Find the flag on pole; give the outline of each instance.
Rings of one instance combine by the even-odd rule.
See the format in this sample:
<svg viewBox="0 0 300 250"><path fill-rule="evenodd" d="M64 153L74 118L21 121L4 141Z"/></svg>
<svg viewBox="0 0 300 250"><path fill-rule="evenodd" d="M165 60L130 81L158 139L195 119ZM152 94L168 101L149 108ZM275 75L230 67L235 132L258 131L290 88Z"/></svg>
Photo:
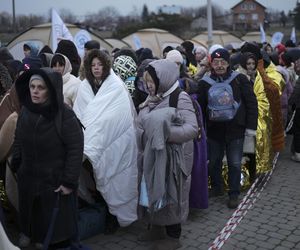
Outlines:
<svg viewBox="0 0 300 250"><path fill-rule="evenodd" d="M274 49L279 43L281 43L284 36L285 35L281 32L275 32L272 36L272 40L271 44Z"/></svg>
<svg viewBox="0 0 300 250"><path fill-rule="evenodd" d="M85 43L91 40L91 37L89 33L85 30L82 29L76 33L74 37L74 42L76 46L78 53L81 57L82 59L84 55L84 47Z"/></svg>
<svg viewBox="0 0 300 250"><path fill-rule="evenodd" d="M295 45L296 43L296 38L295 27L293 27L292 30L290 38L293 42Z"/></svg>
<svg viewBox="0 0 300 250"><path fill-rule="evenodd" d="M54 52L57 48L57 45L59 41L64 39L73 41L73 38L70 32L54 8L52 8L52 49Z"/></svg>
<svg viewBox="0 0 300 250"><path fill-rule="evenodd" d="M262 23L260 23L260 29L261 43L267 42L266 41L266 36Z"/></svg>

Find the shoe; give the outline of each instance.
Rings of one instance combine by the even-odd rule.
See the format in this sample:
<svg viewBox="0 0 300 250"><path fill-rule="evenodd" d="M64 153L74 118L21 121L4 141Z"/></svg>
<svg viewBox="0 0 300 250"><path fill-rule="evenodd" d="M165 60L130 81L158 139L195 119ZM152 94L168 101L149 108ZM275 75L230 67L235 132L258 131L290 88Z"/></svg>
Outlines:
<svg viewBox="0 0 300 250"><path fill-rule="evenodd" d="M35 248L39 250L42 250L43 248L43 244L41 243L35 243Z"/></svg>
<svg viewBox="0 0 300 250"><path fill-rule="evenodd" d="M19 238L19 242L18 243L19 247L24 248L28 247L29 246L31 241L30 238L25 235L26 234L21 233Z"/></svg>
<svg viewBox="0 0 300 250"><path fill-rule="evenodd" d="M300 162L300 153L296 153L296 151L291 157L292 160L298 162Z"/></svg>
<svg viewBox="0 0 300 250"><path fill-rule="evenodd" d="M166 233L165 228L164 226L152 225L151 229L148 229L147 231L140 234L139 233L138 240L139 241L150 241L161 240L166 238Z"/></svg>
<svg viewBox="0 0 300 250"><path fill-rule="evenodd" d="M227 204L228 208L233 209L237 208L239 203L238 198L237 196L231 196L231 198L230 196Z"/></svg>
<svg viewBox="0 0 300 250"><path fill-rule="evenodd" d="M174 250L179 248L183 246L182 245L179 239L170 237L169 236L165 239L161 240L155 242L150 248L150 250Z"/></svg>

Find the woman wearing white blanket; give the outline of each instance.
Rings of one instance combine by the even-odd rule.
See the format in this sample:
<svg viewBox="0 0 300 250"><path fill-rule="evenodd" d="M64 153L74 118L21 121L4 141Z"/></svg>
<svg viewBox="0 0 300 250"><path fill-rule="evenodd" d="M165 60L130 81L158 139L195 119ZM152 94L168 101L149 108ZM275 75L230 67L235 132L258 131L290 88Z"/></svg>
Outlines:
<svg viewBox="0 0 300 250"><path fill-rule="evenodd" d="M79 87L78 93L73 108L76 114L85 128L84 133L84 154L92 165L97 190L100 191L108 206L110 214L116 216L120 226L126 226L137 220L137 199L138 195L137 186L137 155L136 132L134 121L135 113L131 98L123 82L112 70L109 56L104 52L97 50L91 50L84 62L86 78Z"/></svg>

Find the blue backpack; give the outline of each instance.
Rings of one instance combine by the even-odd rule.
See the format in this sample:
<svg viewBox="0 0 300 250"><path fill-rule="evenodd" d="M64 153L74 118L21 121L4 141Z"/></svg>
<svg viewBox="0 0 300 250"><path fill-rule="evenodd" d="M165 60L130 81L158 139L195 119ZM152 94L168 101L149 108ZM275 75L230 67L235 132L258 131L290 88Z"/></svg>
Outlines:
<svg viewBox="0 0 300 250"><path fill-rule="evenodd" d="M234 100L233 90L230 84L236 77L240 73L232 72L231 76L223 82L217 82L208 76L204 76L202 79L211 85L208 91L208 103L207 107L208 111L208 117L210 121L220 122L232 120L236 114L240 104Z"/></svg>

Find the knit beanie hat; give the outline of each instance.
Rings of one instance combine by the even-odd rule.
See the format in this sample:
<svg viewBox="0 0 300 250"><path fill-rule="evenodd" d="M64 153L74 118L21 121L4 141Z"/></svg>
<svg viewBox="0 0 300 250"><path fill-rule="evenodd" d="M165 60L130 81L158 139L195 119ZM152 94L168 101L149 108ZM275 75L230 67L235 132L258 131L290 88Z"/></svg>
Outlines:
<svg viewBox="0 0 300 250"><path fill-rule="evenodd" d="M115 73L124 81L129 77L131 76L135 76L136 74L137 69L137 65L134 60L130 56L122 55L123 56L119 56L114 60L113 65L113 67L112 67Z"/></svg>
<svg viewBox="0 0 300 250"><path fill-rule="evenodd" d="M285 45L284 45L280 43L278 45L277 44L275 48L278 50L278 54L282 54L281 53L286 51L286 49Z"/></svg>
<svg viewBox="0 0 300 250"><path fill-rule="evenodd" d="M228 62L229 64L230 60L230 55L228 51L227 50L223 48L220 48L216 50L211 54L211 61L212 61L216 58L221 58Z"/></svg>
<svg viewBox="0 0 300 250"><path fill-rule="evenodd" d="M91 41L87 41L84 45L84 48L88 50L95 49L100 49L100 43L98 41L94 40L89 40Z"/></svg>
<svg viewBox="0 0 300 250"><path fill-rule="evenodd" d="M181 43L181 46L185 48L184 49L188 52L192 52L194 48L194 44L190 41L183 41L185 42Z"/></svg>
<svg viewBox="0 0 300 250"><path fill-rule="evenodd" d="M211 55L214 51L220 48L223 48L223 46L219 44L215 44L211 46L209 50L209 54Z"/></svg>
<svg viewBox="0 0 300 250"><path fill-rule="evenodd" d="M42 62L40 58L38 57L27 57L22 60L23 64L23 70L25 71L29 69L38 69L42 67Z"/></svg>
<svg viewBox="0 0 300 250"><path fill-rule="evenodd" d="M45 82L43 78L41 78L43 77L37 74L35 74L31 76L29 82L29 86L30 84L33 80L39 80L43 82L44 84Z"/></svg>
<svg viewBox="0 0 300 250"><path fill-rule="evenodd" d="M166 46L163 50L163 54L166 53L167 53L172 50L173 50L175 49L171 46Z"/></svg>
<svg viewBox="0 0 300 250"><path fill-rule="evenodd" d="M194 54L199 53L205 53L207 55L208 52L206 48L202 46L196 46L194 50Z"/></svg>
<svg viewBox="0 0 300 250"><path fill-rule="evenodd" d="M166 60L167 59L173 62L183 64L183 58L181 54L178 50L172 50L168 52L166 56Z"/></svg>

